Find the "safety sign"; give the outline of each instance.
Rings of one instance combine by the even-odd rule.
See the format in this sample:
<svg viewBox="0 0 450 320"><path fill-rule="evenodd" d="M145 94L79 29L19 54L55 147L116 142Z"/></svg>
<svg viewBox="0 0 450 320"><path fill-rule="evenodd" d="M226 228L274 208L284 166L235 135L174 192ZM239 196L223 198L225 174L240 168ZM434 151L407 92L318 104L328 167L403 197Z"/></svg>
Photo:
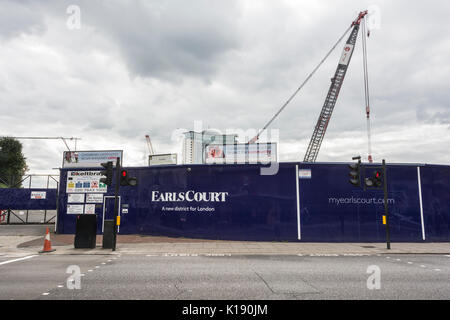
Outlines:
<svg viewBox="0 0 450 320"><path fill-rule="evenodd" d="M107 187L105 184L100 182L101 175L100 171L68 171L67 176L67 180L66 193L107 193Z"/></svg>

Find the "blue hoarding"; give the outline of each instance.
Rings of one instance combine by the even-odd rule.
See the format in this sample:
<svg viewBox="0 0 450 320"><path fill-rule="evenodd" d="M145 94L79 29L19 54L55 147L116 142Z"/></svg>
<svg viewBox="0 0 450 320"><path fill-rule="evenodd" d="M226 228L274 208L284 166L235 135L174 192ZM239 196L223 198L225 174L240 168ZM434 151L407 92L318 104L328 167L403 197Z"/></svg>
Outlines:
<svg viewBox="0 0 450 320"><path fill-rule="evenodd" d="M55 210L57 201L57 189L32 189L10 188L0 188L0 209L3 210L7 209L16 210Z"/></svg>
<svg viewBox="0 0 450 320"><path fill-rule="evenodd" d="M363 190L348 183L348 166L343 163L280 163L278 172L274 175L261 175L261 165L194 165L127 168L129 175L138 177L138 187L121 187L120 196L121 234L141 234L213 239L281 241L347 241L352 242L385 241L385 228L382 222L384 207L382 190ZM450 166L410 165L389 165L387 170L388 180L391 241L449 241L450 189ZM74 233L76 213L95 212L98 220L98 234L102 233L103 220L113 218L113 186L109 187L106 193L96 192L89 188L89 193L79 193L77 200L67 187L68 173L74 170L97 170L93 168L79 169L61 169L58 217L58 233ZM364 170L373 170L369 165Z"/></svg>

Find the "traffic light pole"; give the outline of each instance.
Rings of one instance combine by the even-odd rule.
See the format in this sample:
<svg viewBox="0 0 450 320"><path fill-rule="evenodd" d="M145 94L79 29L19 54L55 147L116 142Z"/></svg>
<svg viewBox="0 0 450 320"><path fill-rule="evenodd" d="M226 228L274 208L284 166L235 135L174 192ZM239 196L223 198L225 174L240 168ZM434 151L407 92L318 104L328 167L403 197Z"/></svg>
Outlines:
<svg viewBox="0 0 450 320"><path fill-rule="evenodd" d="M386 232L386 235L387 249L390 249L390 240L389 223L388 204L388 200L387 183L386 166L385 159L383 159L382 162L384 186L383 185L384 193L384 204Z"/></svg>
<svg viewBox="0 0 450 320"><path fill-rule="evenodd" d="M118 201L120 182L120 175L121 171L120 164L120 160L119 156L116 160L116 178L115 187L114 216L113 238L112 251L116 251L117 231L117 227L119 208Z"/></svg>

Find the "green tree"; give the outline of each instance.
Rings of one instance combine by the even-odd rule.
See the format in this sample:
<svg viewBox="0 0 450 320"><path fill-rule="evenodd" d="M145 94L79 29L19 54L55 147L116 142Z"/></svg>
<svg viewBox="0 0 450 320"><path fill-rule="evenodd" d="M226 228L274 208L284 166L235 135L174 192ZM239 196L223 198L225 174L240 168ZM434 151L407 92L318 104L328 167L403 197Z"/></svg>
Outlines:
<svg viewBox="0 0 450 320"><path fill-rule="evenodd" d="M14 138L4 137L0 139L0 187L21 187L18 185L22 179L22 177L28 169L26 163L26 159L22 152L22 144Z"/></svg>

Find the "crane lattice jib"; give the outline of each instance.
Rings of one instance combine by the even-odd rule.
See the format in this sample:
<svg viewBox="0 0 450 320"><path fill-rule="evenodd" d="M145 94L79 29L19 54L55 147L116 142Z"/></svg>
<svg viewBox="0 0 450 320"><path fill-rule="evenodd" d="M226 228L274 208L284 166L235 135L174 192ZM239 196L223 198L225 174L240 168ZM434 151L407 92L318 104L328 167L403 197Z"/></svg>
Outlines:
<svg viewBox="0 0 450 320"><path fill-rule="evenodd" d="M350 61L353 53L361 20L367 13L366 11L360 13L357 19L352 23L353 27L352 31L345 45L334 76L331 80L331 84L323 106L305 155L304 162L315 162L322 142L338 96Z"/></svg>

